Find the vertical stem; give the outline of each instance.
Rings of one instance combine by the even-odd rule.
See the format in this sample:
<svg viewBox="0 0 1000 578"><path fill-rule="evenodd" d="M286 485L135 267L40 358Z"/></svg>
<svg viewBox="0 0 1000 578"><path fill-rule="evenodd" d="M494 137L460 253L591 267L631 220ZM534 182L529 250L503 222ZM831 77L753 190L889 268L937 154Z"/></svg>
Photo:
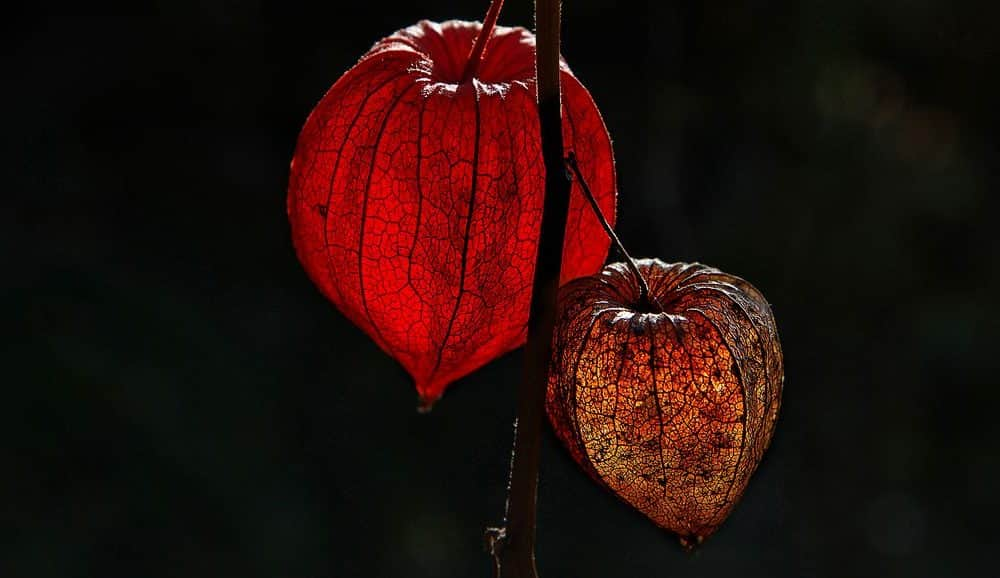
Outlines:
<svg viewBox="0 0 1000 578"><path fill-rule="evenodd" d="M536 78L541 145L545 168L545 191L541 227L532 293L523 375L518 391L517 421L508 495L506 525L500 532L502 541L496 567L501 578L537 578L534 556L538 472L541 444L542 416L555 317L556 302L569 203L571 181L564 167L561 116L559 55L560 33L560 0L536 0Z"/></svg>

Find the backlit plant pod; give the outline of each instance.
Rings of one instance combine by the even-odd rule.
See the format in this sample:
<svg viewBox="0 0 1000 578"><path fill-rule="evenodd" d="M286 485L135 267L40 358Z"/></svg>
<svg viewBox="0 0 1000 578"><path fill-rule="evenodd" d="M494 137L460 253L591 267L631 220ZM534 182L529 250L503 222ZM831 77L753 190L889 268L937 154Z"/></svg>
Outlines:
<svg viewBox="0 0 1000 578"><path fill-rule="evenodd" d="M442 23L423 21L380 41L331 88L312 112L300 135L291 168L287 207L297 254L315 285L348 317L409 371L425 406L438 399L448 384L524 343L544 193L544 166L541 154L534 71L534 36L523 28L488 28L484 57L470 65L470 51L483 26L474 22L450 21ZM616 190L611 140L591 96L563 63L561 73L565 148L579 157L606 216L614 217ZM561 275L562 282L596 272L603 263L610 243L578 190L572 191Z"/></svg>
<svg viewBox="0 0 1000 578"><path fill-rule="evenodd" d="M714 532L738 502L771 439L781 399L783 380L782 354L773 315L763 296L745 280L699 264L670 263L646 259L636 263L648 283L651 299L642 302L636 277L622 262L606 266L600 274L573 281L561 288L546 406L551 424L575 460L591 477L664 528L678 534L685 545L695 545Z"/></svg>

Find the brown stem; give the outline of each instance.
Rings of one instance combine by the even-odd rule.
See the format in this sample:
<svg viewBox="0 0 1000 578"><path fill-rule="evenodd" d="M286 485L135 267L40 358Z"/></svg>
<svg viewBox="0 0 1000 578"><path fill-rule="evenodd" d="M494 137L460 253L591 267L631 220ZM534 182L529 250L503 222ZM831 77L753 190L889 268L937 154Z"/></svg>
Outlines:
<svg viewBox="0 0 1000 578"><path fill-rule="evenodd" d="M568 211L571 182L564 168L561 117L559 62L560 0L536 0L536 80L542 154L546 171L543 210L528 326L528 339L525 351L523 377L518 389L517 419L504 527L487 534L494 552L496 574L502 578L537 578L534 556L538 472L541 444L542 415L555 318L556 301Z"/></svg>
<svg viewBox="0 0 1000 578"><path fill-rule="evenodd" d="M659 304L651 294L646 280L640 272L635 262L620 240L613 228L607 220L596 199L583 176L576 159L575 153L570 152L565 161L567 166L572 170L596 216L615 246L624 259L628 267L638 280L640 294L639 299L640 304L660 310Z"/></svg>
<svg viewBox="0 0 1000 578"><path fill-rule="evenodd" d="M497 19L505 0L492 0L483 22L481 30L468 57L462 78L463 83L471 80L475 75L482 60L488 40L492 35Z"/></svg>

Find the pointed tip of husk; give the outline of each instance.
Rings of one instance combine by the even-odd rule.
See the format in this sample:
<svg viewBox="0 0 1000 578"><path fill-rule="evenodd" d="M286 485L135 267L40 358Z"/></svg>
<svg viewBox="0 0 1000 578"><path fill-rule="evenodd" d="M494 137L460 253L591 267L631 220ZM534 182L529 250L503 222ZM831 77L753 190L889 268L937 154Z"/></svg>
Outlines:
<svg viewBox="0 0 1000 578"><path fill-rule="evenodd" d="M679 535L679 541L681 546L688 554L693 555L697 553L698 549L703 543L706 537L702 535L692 534L690 535Z"/></svg>
<svg viewBox="0 0 1000 578"><path fill-rule="evenodd" d="M418 403L416 409L418 414L427 414L431 412L435 404L439 398L433 397L427 397L421 394L418 397Z"/></svg>

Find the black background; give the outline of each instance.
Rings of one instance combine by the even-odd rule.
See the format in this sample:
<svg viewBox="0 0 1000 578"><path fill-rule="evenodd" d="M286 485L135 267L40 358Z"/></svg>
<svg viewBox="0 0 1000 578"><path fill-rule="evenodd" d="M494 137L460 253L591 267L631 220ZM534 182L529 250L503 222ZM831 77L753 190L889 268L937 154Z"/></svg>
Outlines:
<svg viewBox="0 0 1000 578"><path fill-rule="evenodd" d="M6 84L6 207L0 216L3 290L2 523L0 574L5 577L163 577L488 576L481 531L501 517L520 352L509 355L455 384L431 415L416 415L414 391L402 370L318 295L294 257L284 207L288 167L298 130L321 95L376 39L420 19L481 18L487 2L139 2L124 10L93 4L9 8ZM697 555L686 556L673 539L587 480L546 432L540 491L538 556L542 577L666 576L984 576L995 571L998 460L997 307L1000 252L996 224L1000 153L998 4L916 0L904 2L597 2L566 0L563 52L600 107L616 145L620 186L620 234L635 254L705 262L753 281L773 304L786 355L786 391L775 439L740 506ZM531 25L530 2L510 0L500 23Z"/></svg>

